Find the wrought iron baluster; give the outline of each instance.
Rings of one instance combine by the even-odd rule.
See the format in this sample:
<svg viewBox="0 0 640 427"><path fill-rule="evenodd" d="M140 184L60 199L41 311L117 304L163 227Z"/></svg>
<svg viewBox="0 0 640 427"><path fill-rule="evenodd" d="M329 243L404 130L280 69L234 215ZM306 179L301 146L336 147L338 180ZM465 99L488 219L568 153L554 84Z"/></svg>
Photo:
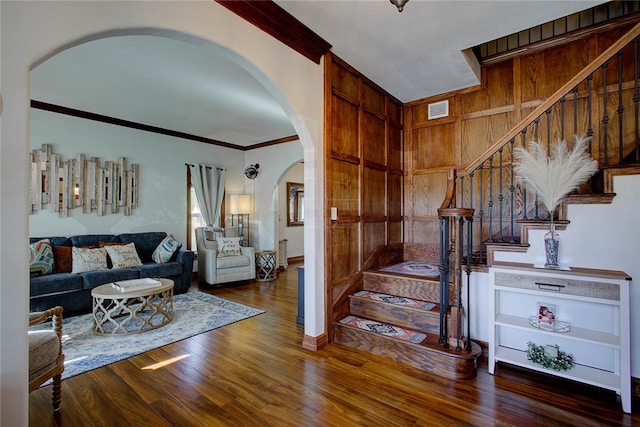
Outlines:
<svg viewBox="0 0 640 427"><path fill-rule="evenodd" d="M625 109L623 105L623 85L622 60L623 50L620 50L617 55L618 59L618 99L619 103L618 107L616 111L618 115L618 129L619 133L618 137L619 153L619 164L622 164L624 159L623 132L623 114Z"/></svg>
<svg viewBox="0 0 640 427"><path fill-rule="evenodd" d="M573 129L574 129L573 134L576 135L578 134L578 86L577 86L572 89L573 96L573 103L574 109L573 107L574 112Z"/></svg>
<svg viewBox="0 0 640 427"><path fill-rule="evenodd" d="M634 127L635 133L635 160L636 162L640 161L640 135L639 116L640 112L639 108L640 94L638 88L638 81L639 77L638 72L638 38L633 40L634 58L634 94L633 99L634 105L635 119L634 117L635 123Z"/></svg>
<svg viewBox="0 0 640 427"><path fill-rule="evenodd" d="M527 208L527 191L525 186L521 185L522 194L523 206L523 219L528 219ZM522 145L526 150L526 138L527 128L526 128L521 131L522 139Z"/></svg>
<svg viewBox="0 0 640 427"><path fill-rule="evenodd" d="M440 296L439 319L439 344L444 344L444 328L445 306L443 297L444 293L445 281L448 281L448 272L446 267L447 251L445 236L448 225L446 218L441 216L439 219L439 225L440 231L439 235L440 239L439 245L440 253L440 264L439 268L440 272Z"/></svg>
<svg viewBox="0 0 640 427"><path fill-rule="evenodd" d="M515 201L514 168L514 151L515 137L510 142L510 150L511 154L510 167L511 176L510 181L510 188L509 186L511 201L510 212L510 243L515 243L514 228L515 230Z"/></svg>
<svg viewBox="0 0 640 427"><path fill-rule="evenodd" d="M500 160L499 169L499 194L498 198L499 202L499 241L501 244L504 240L503 239L503 203L504 199L503 190L503 146L499 150L499 162Z"/></svg>
<svg viewBox="0 0 640 427"><path fill-rule="evenodd" d="M602 65L603 73L603 116L602 120L603 128L603 139L602 139L604 151L604 165L609 165L608 152L608 125L609 119L607 106L608 102L607 87L607 77L608 61Z"/></svg>
<svg viewBox="0 0 640 427"><path fill-rule="evenodd" d="M466 335L466 350L470 352L472 348L471 344L470 335L470 284L471 266L471 262L473 243L473 208L472 213L467 219L467 252L466 275L467 279L466 308L466 318L467 322Z"/></svg>
<svg viewBox="0 0 640 427"><path fill-rule="evenodd" d="M462 218L459 214L453 217L455 236L455 262L455 275L456 309L456 346L455 351L460 352L461 350L460 339L462 332L461 328L462 326L462 317L461 319L462 311L461 298L462 284L461 279L462 275L461 262L463 238L463 227Z"/></svg>
<svg viewBox="0 0 640 427"><path fill-rule="evenodd" d="M489 213L488 211L489 219L489 231L488 242L491 243L493 242L493 194L493 154L489 159L489 196L488 207Z"/></svg>
<svg viewBox="0 0 640 427"><path fill-rule="evenodd" d="M547 148L548 156L552 155L551 154L551 115L552 109L550 108L545 111L545 115L547 124L547 133L546 137L547 141Z"/></svg>
<svg viewBox="0 0 640 427"><path fill-rule="evenodd" d="M480 264L483 260L483 251L484 245L483 228L484 204L483 174L484 162L476 169L479 170L479 193L480 197L479 204L479 211L478 213L480 226L479 229L479 234L480 240L479 244L480 250Z"/></svg>
<svg viewBox="0 0 640 427"><path fill-rule="evenodd" d="M559 100L560 104L560 118L561 132L560 130L561 139L565 139L565 108L566 96L564 96Z"/></svg>
<svg viewBox="0 0 640 427"><path fill-rule="evenodd" d="M470 193L470 204L469 208L473 210L473 182L475 171L474 171L469 174L469 179L470 185L469 183ZM472 219L469 232L472 234L473 232L472 223L473 225L473 217L472 215ZM471 246L470 253L468 254L469 258L473 253L473 248ZM482 259L478 260L481 264L482 260ZM472 240L470 240L470 245L472 242Z"/></svg>
<svg viewBox="0 0 640 427"><path fill-rule="evenodd" d="M592 123L592 115L593 111L592 106L592 92L593 72L587 78L587 86L588 112L587 110L588 118L588 124L587 137L589 137L589 153L591 154L593 153L592 148L593 142L592 137L594 133ZM589 188L589 192L593 194L593 176L588 181Z"/></svg>

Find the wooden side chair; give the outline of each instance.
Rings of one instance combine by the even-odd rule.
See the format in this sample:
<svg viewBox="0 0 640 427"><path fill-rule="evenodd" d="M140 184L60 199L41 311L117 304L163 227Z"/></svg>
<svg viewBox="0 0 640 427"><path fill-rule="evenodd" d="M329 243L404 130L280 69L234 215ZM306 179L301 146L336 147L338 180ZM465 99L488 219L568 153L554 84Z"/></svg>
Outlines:
<svg viewBox="0 0 640 427"><path fill-rule="evenodd" d="M29 346L29 392L33 391L46 381L51 378L53 379L52 403L54 411L58 411L60 406L61 398L61 390L62 374L64 370L64 356L62 352L62 333L63 307L59 306L42 312L34 312L29 314L29 327L42 323L52 318L52 329L40 330L31 330L28 332Z"/></svg>

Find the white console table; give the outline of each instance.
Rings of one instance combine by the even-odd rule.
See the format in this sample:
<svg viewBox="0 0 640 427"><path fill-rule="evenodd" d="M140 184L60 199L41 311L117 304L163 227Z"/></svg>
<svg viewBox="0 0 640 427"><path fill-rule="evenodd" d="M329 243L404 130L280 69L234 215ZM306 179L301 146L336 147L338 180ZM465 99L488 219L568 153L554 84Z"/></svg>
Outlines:
<svg viewBox="0 0 640 427"><path fill-rule="evenodd" d="M572 268L568 271L535 268L531 265L512 263L496 263L489 268L490 299L489 308L489 373L494 374L497 362L503 362L612 390L621 397L623 412L631 413L631 385L629 287L632 279L624 272L581 268ZM527 342L539 345L559 345L560 349L574 356L574 367L565 371L556 371L534 363L527 358ZM570 324L570 332L558 332L530 326L529 317L536 315L539 303L554 305L556 309L556 320Z"/></svg>

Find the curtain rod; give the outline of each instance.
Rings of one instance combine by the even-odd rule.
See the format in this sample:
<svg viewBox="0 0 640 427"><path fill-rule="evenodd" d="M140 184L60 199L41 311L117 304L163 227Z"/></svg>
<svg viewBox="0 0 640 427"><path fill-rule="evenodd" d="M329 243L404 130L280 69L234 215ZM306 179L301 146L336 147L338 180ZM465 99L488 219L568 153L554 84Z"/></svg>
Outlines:
<svg viewBox="0 0 640 427"><path fill-rule="evenodd" d="M221 170L226 171L226 168L222 168L216 167L217 170ZM195 166L194 164L186 163L184 164L187 166ZM214 167L210 166L204 166L208 169L212 169Z"/></svg>

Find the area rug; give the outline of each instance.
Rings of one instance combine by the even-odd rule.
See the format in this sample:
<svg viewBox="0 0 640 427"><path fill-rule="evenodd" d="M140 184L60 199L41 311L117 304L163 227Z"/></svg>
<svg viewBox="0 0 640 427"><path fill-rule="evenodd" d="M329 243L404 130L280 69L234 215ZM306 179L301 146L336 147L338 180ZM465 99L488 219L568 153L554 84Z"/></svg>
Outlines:
<svg viewBox="0 0 640 427"><path fill-rule="evenodd" d="M92 313L63 319L63 352L65 356L65 367L63 380L77 375L145 352L178 341L258 315L264 313L263 311L198 291L173 296L174 318L168 325L153 330L131 335L109 336L95 335L92 330ZM44 323L39 328L51 328L50 324Z"/></svg>
<svg viewBox="0 0 640 427"><path fill-rule="evenodd" d="M369 299L374 301L378 301L388 303L405 307L415 308L425 310L430 310L435 307L436 304L418 300L416 300L404 297L391 295L376 293L368 291L359 291L354 294L357 297Z"/></svg>
<svg viewBox="0 0 640 427"><path fill-rule="evenodd" d="M420 343L428 337L425 334L407 330L396 326L354 316L348 316L339 321L340 323L378 334L413 343Z"/></svg>
<svg viewBox="0 0 640 427"><path fill-rule="evenodd" d="M407 274L426 277L435 277L440 275L438 264L429 263L418 261L409 260L407 261L380 269L382 271L394 273Z"/></svg>

